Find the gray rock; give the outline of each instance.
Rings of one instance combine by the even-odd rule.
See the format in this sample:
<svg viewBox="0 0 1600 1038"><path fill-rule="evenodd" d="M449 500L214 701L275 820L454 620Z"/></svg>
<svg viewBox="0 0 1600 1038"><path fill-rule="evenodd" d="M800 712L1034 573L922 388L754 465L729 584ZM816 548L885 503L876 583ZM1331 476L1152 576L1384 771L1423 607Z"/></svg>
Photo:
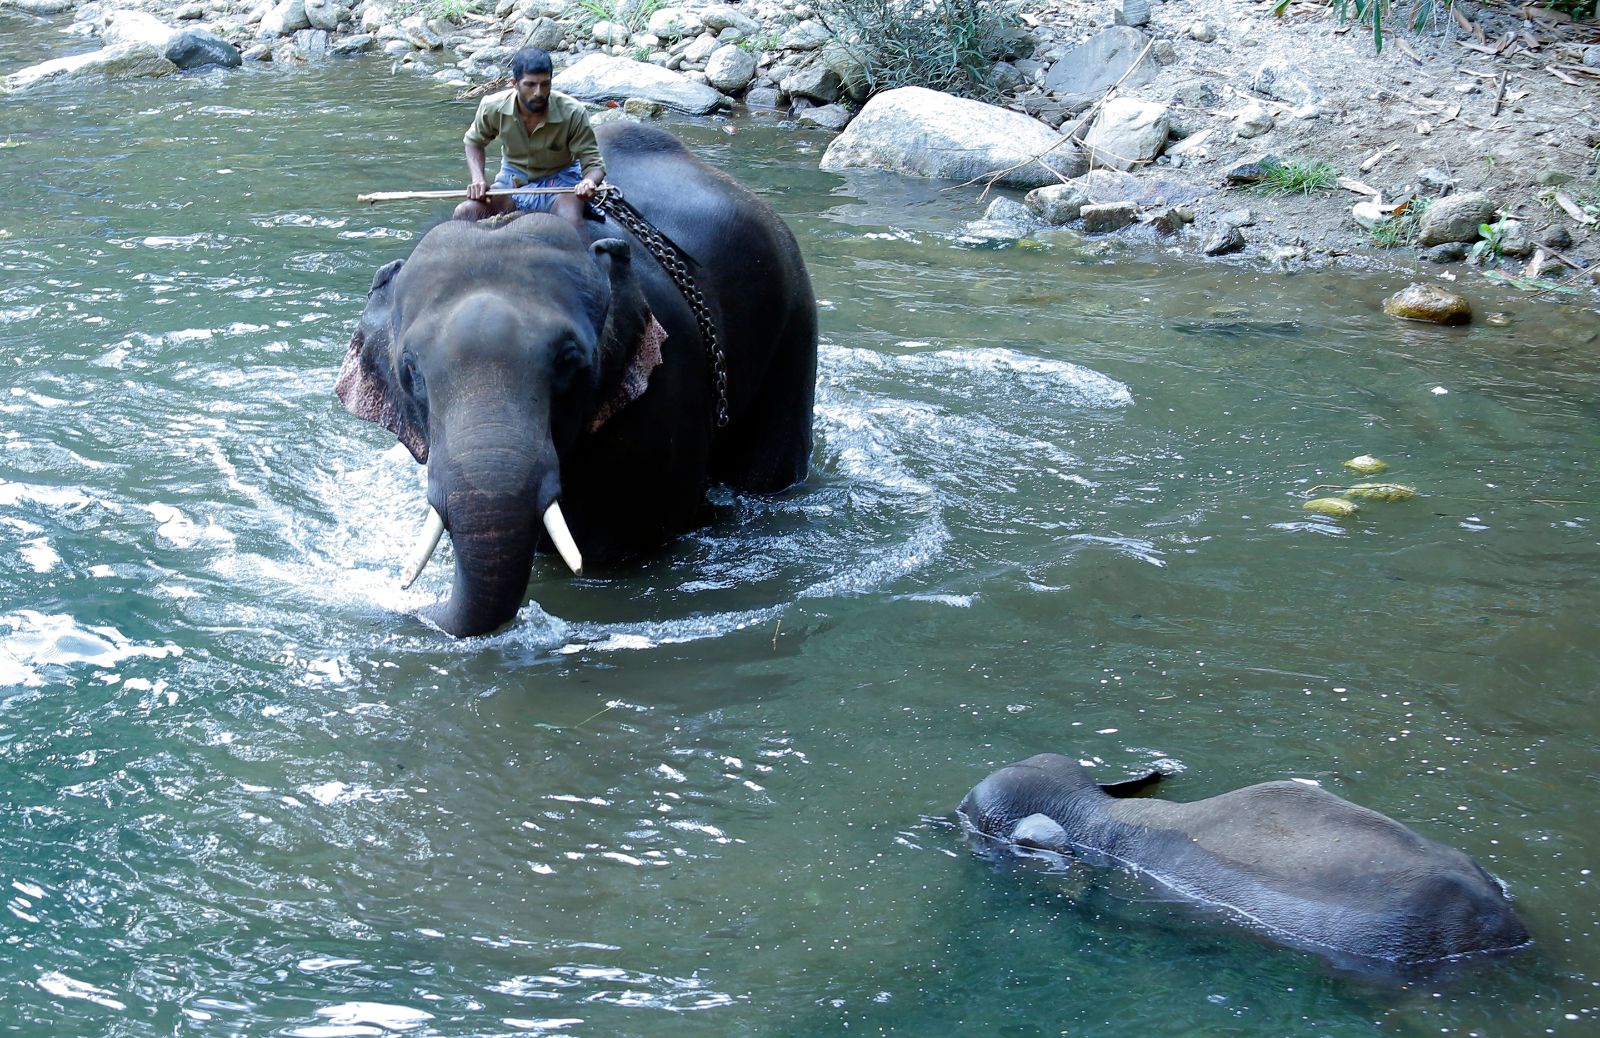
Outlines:
<svg viewBox="0 0 1600 1038"><path fill-rule="evenodd" d="M988 78L989 85L1001 94L1010 94L1021 88L1025 82L1024 78L1019 70L1013 65L1007 62L1002 61L996 63L991 67Z"/></svg>
<svg viewBox="0 0 1600 1038"><path fill-rule="evenodd" d="M1265 154L1260 156L1239 161L1226 169L1223 173L1224 181L1230 185L1247 185L1261 182L1269 176L1272 169L1281 166L1281 160L1273 154Z"/></svg>
<svg viewBox="0 0 1600 1038"><path fill-rule="evenodd" d="M1560 187L1570 184L1576 179L1571 173L1560 170L1548 169L1540 172L1535 178L1537 183L1543 186Z"/></svg>
<svg viewBox="0 0 1600 1038"><path fill-rule="evenodd" d="M839 77L841 95L858 104L864 104L871 92L871 83L865 68L857 57L846 48L836 43L831 42L822 49L822 62Z"/></svg>
<svg viewBox="0 0 1600 1038"><path fill-rule="evenodd" d="M1479 191L1465 194L1449 196L1438 200L1423 215L1419 223L1418 246L1424 248L1448 242L1475 242L1480 238L1479 225L1495 221L1496 205L1488 196Z"/></svg>
<svg viewBox="0 0 1600 1038"><path fill-rule="evenodd" d="M1208 21L1201 19L1190 23L1186 28L1186 34L1191 38L1199 42L1206 43L1213 42L1217 36L1216 30Z"/></svg>
<svg viewBox="0 0 1600 1038"><path fill-rule="evenodd" d="M1084 223L1084 230L1089 233L1107 233L1117 231L1134 223L1137 219L1137 208L1132 202L1115 202L1111 203L1086 205L1081 208L1080 216Z"/></svg>
<svg viewBox="0 0 1600 1038"><path fill-rule="evenodd" d="M779 110L781 103L781 94L778 89L771 87L753 87L745 92L744 101L748 108L754 110Z"/></svg>
<svg viewBox="0 0 1600 1038"><path fill-rule="evenodd" d="M72 10L76 5L76 0L10 0L8 4L0 5L27 14L44 17L54 16Z"/></svg>
<svg viewBox="0 0 1600 1038"><path fill-rule="evenodd" d="M1150 55L1160 66L1169 66L1175 64L1179 58L1175 47L1170 40L1158 39L1151 48Z"/></svg>
<svg viewBox="0 0 1600 1038"><path fill-rule="evenodd" d="M1471 305L1465 297L1432 284L1414 283L1384 299L1383 308L1386 313L1399 318L1449 325L1469 324L1472 317Z"/></svg>
<svg viewBox="0 0 1600 1038"><path fill-rule="evenodd" d="M1244 236L1237 226L1225 224L1214 229L1207 238L1202 248L1203 255L1214 256L1236 251L1243 248L1246 244Z"/></svg>
<svg viewBox="0 0 1600 1038"><path fill-rule="evenodd" d="M1525 224L1521 221L1512 219L1504 219L1493 225L1501 235L1499 246L1500 253L1505 256L1523 258L1530 256L1536 247L1535 243Z"/></svg>
<svg viewBox="0 0 1600 1038"><path fill-rule="evenodd" d="M780 48L787 50L819 50L833 38L831 32L818 21L806 20L793 26L781 37Z"/></svg>
<svg viewBox="0 0 1600 1038"><path fill-rule="evenodd" d="M1247 208L1219 213L1216 218L1218 225L1237 227L1250 226L1255 222L1253 213Z"/></svg>
<svg viewBox="0 0 1600 1038"><path fill-rule="evenodd" d="M550 51L560 49L567 41L567 30L562 24L551 18L542 16L531 21L527 29L519 38L528 40L527 45Z"/></svg>
<svg viewBox="0 0 1600 1038"><path fill-rule="evenodd" d="M1582 64L1587 67L1596 68L1600 68L1600 45L1592 45L1585 48L1582 57Z"/></svg>
<svg viewBox="0 0 1600 1038"><path fill-rule="evenodd" d="M441 49L443 45L443 38L431 29L421 16L413 15L402 20L398 26L405 39L418 49L427 50Z"/></svg>
<svg viewBox="0 0 1600 1038"><path fill-rule="evenodd" d="M732 28L737 30L747 37L754 37L762 31L760 23L735 7L725 4L715 4L703 10L700 15L702 23L706 28L719 33L725 29Z"/></svg>
<svg viewBox="0 0 1600 1038"><path fill-rule="evenodd" d="M1096 98L1128 72L1144 50L1147 40L1145 35L1132 27L1116 26L1105 30L1071 50L1049 68L1045 80L1045 87L1065 100L1086 103ZM1145 59L1122 83L1124 91L1131 91L1150 82L1159 71L1154 62Z"/></svg>
<svg viewBox="0 0 1600 1038"><path fill-rule="evenodd" d="M841 105L836 103L809 109L800 114L798 121L803 125L812 126L834 131L842 131L849 123L852 117L851 113Z"/></svg>
<svg viewBox="0 0 1600 1038"><path fill-rule="evenodd" d="M1169 135L1169 121L1165 106L1133 98L1117 97L1105 103L1084 141L1091 164L1126 171L1147 163L1159 155Z"/></svg>
<svg viewBox="0 0 1600 1038"><path fill-rule="evenodd" d="M306 10L304 0L282 0L259 23L257 35L264 38L285 36L310 27L310 22Z"/></svg>
<svg viewBox="0 0 1600 1038"><path fill-rule="evenodd" d="M340 21L348 15L348 9L335 0L304 0L304 6L307 18L311 28L329 31L337 30Z"/></svg>
<svg viewBox="0 0 1600 1038"><path fill-rule="evenodd" d="M908 87L883 92L872 98L844 132L831 143L821 162L822 169L877 168L918 176L964 180L1004 171L997 182L1004 186L1031 188L1059 182L1058 170L1081 169L1084 161L1076 146L1042 123L1019 113L917 87Z"/></svg>
<svg viewBox="0 0 1600 1038"><path fill-rule="evenodd" d="M735 93L744 89L751 82L757 70L757 58L752 54L735 45L724 45L714 52L706 63L705 74L710 85L725 93Z"/></svg>
<svg viewBox="0 0 1600 1038"><path fill-rule="evenodd" d="M648 22L648 32L663 40L677 40L687 36L697 36L703 26L699 12L683 7L666 7L652 13Z"/></svg>
<svg viewBox="0 0 1600 1038"><path fill-rule="evenodd" d="M1235 115L1233 124L1236 135L1242 139L1250 139L1260 136L1273 129L1274 121L1272 113L1263 106L1256 104L1248 104Z"/></svg>
<svg viewBox="0 0 1600 1038"><path fill-rule="evenodd" d="M1225 100L1222 83L1211 79L1189 79L1177 84L1168 97L1173 105L1179 105L1208 111L1220 108Z"/></svg>
<svg viewBox="0 0 1600 1038"><path fill-rule="evenodd" d="M684 62L702 66L722 45L714 34L708 32L698 35L683 52Z"/></svg>
<svg viewBox="0 0 1600 1038"><path fill-rule="evenodd" d="M1565 250L1571 248L1574 242L1570 232L1565 226L1559 223L1554 223L1547 226L1539 236L1540 241L1551 248L1559 250Z"/></svg>
<svg viewBox="0 0 1600 1038"><path fill-rule="evenodd" d="M181 71L216 64L226 68L239 67L242 63L242 56L238 48L214 33L203 29L194 29L179 32L167 42L163 55Z"/></svg>
<svg viewBox="0 0 1600 1038"><path fill-rule="evenodd" d="M263 42L254 44L242 50L241 55L245 62L259 61L263 62L272 61L272 44ZM404 45L406 52L410 50L409 45Z"/></svg>
<svg viewBox="0 0 1600 1038"><path fill-rule="evenodd" d="M1314 105L1322 100L1322 91L1304 70L1286 59L1274 59L1263 64L1257 71L1252 80L1252 88L1269 97L1299 106Z"/></svg>
<svg viewBox="0 0 1600 1038"><path fill-rule="evenodd" d="M1114 21L1116 25L1127 26L1142 26L1150 22L1151 12L1150 0L1120 0L1114 11Z"/></svg>
<svg viewBox="0 0 1600 1038"><path fill-rule="evenodd" d="M780 81L780 89L792 97L803 97L823 105L830 104L839 98L840 78L832 69L822 65L815 65L798 71Z"/></svg>
<svg viewBox="0 0 1600 1038"><path fill-rule="evenodd" d="M1085 192L1091 202L1099 204L1118 202L1131 202L1139 206L1163 206L1193 202L1211 193L1211 189L1203 185L1172 176L1146 172L1138 175L1112 170L1102 169L1092 171L1074 180L1073 184Z"/></svg>
<svg viewBox="0 0 1600 1038"><path fill-rule="evenodd" d="M1063 225L1079 218L1083 207L1089 203L1089 197L1079 186L1071 184L1052 184L1030 191L1025 198L1026 203L1044 222L1054 225Z"/></svg>
<svg viewBox="0 0 1600 1038"><path fill-rule="evenodd" d="M376 48L376 38L371 34L362 33L337 38L331 48L331 53L338 55L354 55L364 53Z"/></svg>
<svg viewBox="0 0 1600 1038"><path fill-rule="evenodd" d="M207 11L205 4L197 2L191 2L179 7L174 16L179 20L198 20L206 17Z"/></svg>
<svg viewBox="0 0 1600 1038"><path fill-rule="evenodd" d="M1030 208L1012 198L1001 196L994 198L986 209L981 221L967 226L966 230L968 234L989 238L1014 239L1027 236L1038 228L1038 219Z"/></svg>
<svg viewBox="0 0 1600 1038"><path fill-rule="evenodd" d="M1194 212L1186 206L1169 206L1154 211L1147 215L1146 222L1164 234L1176 234L1186 225L1194 221Z"/></svg>
<svg viewBox="0 0 1600 1038"><path fill-rule="evenodd" d="M1419 186L1440 195L1448 193L1455 185L1455 178L1445 171L1434 167L1417 170L1416 176Z"/></svg>
<svg viewBox="0 0 1600 1038"><path fill-rule="evenodd" d="M167 75L177 71L177 66L167 59L154 47L147 44L125 44L55 59L23 68L5 77L4 89L9 92L21 91L46 82L54 84L106 79L149 78Z"/></svg>
<svg viewBox="0 0 1600 1038"><path fill-rule="evenodd" d="M297 32L293 38L294 44L300 54L309 59L325 58L330 50L330 40L327 32L319 29L308 29Z"/></svg>
<svg viewBox="0 0 1600 1038"><path fill-rule="evenodd" d="M658 119L664 115L667 110L666 106L657 101L638 97L632 97L624 101L622 108L624 114L636 120Z"/></svg>
<svg viewBox="0 0 1600 1038"><path fill-rule="evenodd" d="M1467 248L1465 244L1457 242L1451 242L1435 246L1421 251L1420 256L1425 261L1438 264L1446 264L1464 261L1467 254Z"/></svg>
<svg viewBox="0 0 1600 1038"><path fill-rule="evenodd" d="M693 82L679 74L652 64L591 53L555 75L554 88L573 97L592 102L621 102L630 97L645 97L658 101L672 109L689 114L704 115L725 104L723 97L715 88Z"/></svg>

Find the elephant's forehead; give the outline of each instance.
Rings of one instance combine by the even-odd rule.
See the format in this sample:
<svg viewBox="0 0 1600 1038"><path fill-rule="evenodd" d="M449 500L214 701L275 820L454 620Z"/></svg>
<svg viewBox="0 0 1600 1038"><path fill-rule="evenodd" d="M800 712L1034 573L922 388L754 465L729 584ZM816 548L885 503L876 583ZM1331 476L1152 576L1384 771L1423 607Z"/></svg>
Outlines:
<svg viewBox="0 0 1600 1038"><path fill-rule="evenodd" d="M497 242L470 250L430 250L415 256L401 271L398 290L407 309L441 305L468 294L487 291L503 293L520 304L574 305L586 300L593 293L598 274L586 253L576 253L525 239L503 243Z"/></svg>

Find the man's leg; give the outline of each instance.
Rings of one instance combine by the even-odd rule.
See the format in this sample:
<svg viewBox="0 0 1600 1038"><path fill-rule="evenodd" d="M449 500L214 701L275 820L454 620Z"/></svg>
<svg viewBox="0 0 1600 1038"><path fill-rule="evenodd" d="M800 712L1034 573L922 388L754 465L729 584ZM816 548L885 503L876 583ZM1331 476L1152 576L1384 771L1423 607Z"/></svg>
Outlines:
<svg viewBox="0 0 1600 1038"><path fill-rule="evenodd" d="M482 201L467 200L459 203L453 212L452 219L474 221L509 212L514 204L510 196L489 197Z"/></svg>

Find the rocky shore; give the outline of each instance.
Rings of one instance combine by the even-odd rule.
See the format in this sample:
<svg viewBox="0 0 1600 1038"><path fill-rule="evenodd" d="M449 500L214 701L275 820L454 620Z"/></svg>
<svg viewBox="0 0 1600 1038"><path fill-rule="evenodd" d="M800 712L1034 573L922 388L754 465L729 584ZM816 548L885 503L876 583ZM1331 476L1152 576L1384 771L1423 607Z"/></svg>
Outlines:
<svg viewBox="0 0 1600 1038"><path fill-rule="evenodd" d="M3 72L8 92L110 76L158 76L207 65L382 59L460 94L485 90L500 81L510 54L524 43L544 47L557 57L557 89L614 111L601 116L647 118L669 109L701 117L748 110L837 134L821 162L825 168L872 167L972 183L975 237L1022 238L1056 226L1068 233L1143 237L1154 247L1285 267L1347 262L1403 267L1432 263L1446 280L1472 273L1545 294L1594 293L1600 267L1600 25L1547 10L1460 2L1423 32L1390 32L1380 53L1365 29L1341 26L1326 5L1292 4L1280 18L1271 3L1217 0L1045 0L1015 6L1015 30L990 70L994 105L912 87L873 94L857 58L804 0L746 0L736 3L634 0L0 0L0 18L40 18L84 39L81 53Z"/></svg>

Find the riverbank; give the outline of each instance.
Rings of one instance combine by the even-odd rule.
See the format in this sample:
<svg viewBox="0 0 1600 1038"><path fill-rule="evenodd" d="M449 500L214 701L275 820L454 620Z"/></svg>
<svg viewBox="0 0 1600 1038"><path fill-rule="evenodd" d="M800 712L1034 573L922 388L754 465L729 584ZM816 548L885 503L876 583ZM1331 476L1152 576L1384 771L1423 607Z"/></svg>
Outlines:
<svg viewBox="0 0 1600 1038"><path fill-rule="evenodd" d="M1294 6L1277 18L1271 4L1221 0L1114 0L1102 4L1047 0L1021 4L1015 44L992 71L999 103L1080 138L1098 139L1112 112L1102 103L1111 84L1153 141L1129 163L1103 160L1123 147L1101 147L1095 164L1131 166L1131 176L1100 175L1082 182L1089 202L1125 205L1125 235L1144 236L1158 247L1292 267L1336 263L1409 266L1420 260L1438 264L1449 276L1483 273L1548 293L1593 288L1600 259L1600 27L1538 9L1460 3L1423 32L1391 32L1380 54L1365 29L1342 26L1327 6ZM173 27L198 29L234 46L243 61L383 60L464 94L483 90L504 74L504 61L524 41L551 49L561 70L585 58L612 78L587 94L619 103L638 93L637 113L660 104L702 114L740 106L834 131L844 130L867 96L859 70L803 0L681 5L530 0L397 2L387 0L162 0L104 5L63 0L0 0L0 11L51 20L86 38L105 34L113 10L140 9ZM1259 178L1271 166L1325 186L1281 191ZM642 73L660 71L664 82L643 85ZM975 218L988 201L973 187ZM1432 231L1420 217L1436 206Z"/></svg>

